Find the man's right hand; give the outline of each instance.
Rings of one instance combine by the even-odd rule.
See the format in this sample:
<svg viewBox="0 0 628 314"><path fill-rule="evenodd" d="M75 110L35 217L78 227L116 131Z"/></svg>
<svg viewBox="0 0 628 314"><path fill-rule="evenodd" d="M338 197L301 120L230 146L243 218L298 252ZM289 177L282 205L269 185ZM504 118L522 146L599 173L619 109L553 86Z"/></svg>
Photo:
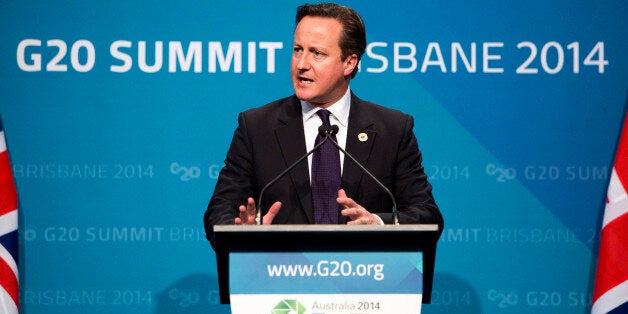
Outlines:
<svg viewBox="0 0 628 314"><path fill-rule="evenodd" d="M239 217L235 217L235 225L252 225L256 224L255 218L256 214L256 208L254 199L251 197L249 197L246 205L241 205L239 208ZM266 215L262 216L262 225L270 225L282 206L281 202L277 201L270 207Z"/></svg>

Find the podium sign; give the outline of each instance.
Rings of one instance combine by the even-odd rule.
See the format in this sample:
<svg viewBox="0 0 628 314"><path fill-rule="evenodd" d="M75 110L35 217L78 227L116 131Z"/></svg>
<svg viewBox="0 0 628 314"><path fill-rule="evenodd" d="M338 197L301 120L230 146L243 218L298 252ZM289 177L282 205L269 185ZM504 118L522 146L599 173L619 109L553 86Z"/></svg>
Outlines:
<svg viewBox="0 0 628 314"><path fill-rule="evenodd" d="M413 252L309 252L265 253L252 252L248 253L231 253L230 258L230 268L239 270L230 272L229 282L232 313L415 313L420 313L421 307L423 266L421 253Z"/></svg>
<svg viewBox="0 0 628 314"><path fill-rule="evenodd" d="M414 225L276 225L264 226L222 225L214 226L214 235L221 303L230 303L234 313L420 313L422 303L430 303L437 240L439 235L437 224Z"/></svg>

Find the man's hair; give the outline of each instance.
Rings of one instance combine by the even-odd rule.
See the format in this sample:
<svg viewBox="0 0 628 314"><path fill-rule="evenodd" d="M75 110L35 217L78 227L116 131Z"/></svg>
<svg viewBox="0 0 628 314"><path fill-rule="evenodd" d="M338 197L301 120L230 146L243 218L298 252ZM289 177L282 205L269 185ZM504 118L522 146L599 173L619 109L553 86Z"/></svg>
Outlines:
<svg viewBox="0 0 628 314"><path fill-rule="evenodd" d="M321 3L316 5L306 4L298 7L296 17L296 25L306 16L333 18L337 20L344 26L339 41L339 45L341 49L343 61L352 54L356 54L359 62L366 48L366 30L362 19L358 13L349 7L331 3ZM351 75L352 79L357 74L358 70L357 64Z"/></svg>

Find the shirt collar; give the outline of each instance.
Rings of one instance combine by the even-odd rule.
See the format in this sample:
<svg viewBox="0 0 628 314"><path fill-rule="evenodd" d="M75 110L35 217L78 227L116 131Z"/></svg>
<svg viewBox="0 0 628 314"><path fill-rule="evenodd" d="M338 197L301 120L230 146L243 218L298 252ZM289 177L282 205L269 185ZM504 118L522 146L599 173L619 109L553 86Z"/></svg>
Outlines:
<svg viewBox="0 0 628 314"><path fill-rule="evenodd" d="M338 101L327 108L331 113L339 122L343 127L347 127L348 123L348 119L351 102L351 97L350 88L348 88L344 95ZM300 101L302 109L303 119L304 122L310 119L320 108L309 103L305 101Z"/></svg>

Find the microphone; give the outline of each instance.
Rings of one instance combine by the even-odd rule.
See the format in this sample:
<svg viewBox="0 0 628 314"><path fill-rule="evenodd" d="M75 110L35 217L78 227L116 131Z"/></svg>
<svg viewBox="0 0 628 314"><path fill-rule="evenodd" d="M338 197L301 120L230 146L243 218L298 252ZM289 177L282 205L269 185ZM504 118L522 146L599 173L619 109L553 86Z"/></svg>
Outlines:
<svg viewBox="0 0 628 314"><path fill-rule="evenodd" d="M304 160L329 139L338 132L338 126L329 126L321 125L318 129L319 135L325 138L321 142L316 145L309 151L289 166L283 171L268 183L264 186L260 192L256 209L256 215L255 220L257 225L261 225L262 221L261 217L262 207L262 198L265 191L277 181L280 179Z"/></svg>
<svg viewBox="0 0 628 314"><path fill-rule="evenodd" d="M386 192L392 201L393 205L392 213L393 223L398 226L399 222L396 200L394 196L387 187L350 154L343 149L331 136L337 134L339 129L338 125L327 126L328 130L323 130L327 137L325 140L329 138L336 148L337 148L342 152L357 166L372 179L373 179L380 188ZM319 127L319 133L321 133L321 129L323 126Z"/></svg>
<svg viewBox="0 0 628 314"><path fill-rule="evenodd" d="M336 125L333 125L329 126L321 125L318 129L319 135L321 135L323 137L329 137L334 136L338 133L339 129L340 128Z"/></svg>

